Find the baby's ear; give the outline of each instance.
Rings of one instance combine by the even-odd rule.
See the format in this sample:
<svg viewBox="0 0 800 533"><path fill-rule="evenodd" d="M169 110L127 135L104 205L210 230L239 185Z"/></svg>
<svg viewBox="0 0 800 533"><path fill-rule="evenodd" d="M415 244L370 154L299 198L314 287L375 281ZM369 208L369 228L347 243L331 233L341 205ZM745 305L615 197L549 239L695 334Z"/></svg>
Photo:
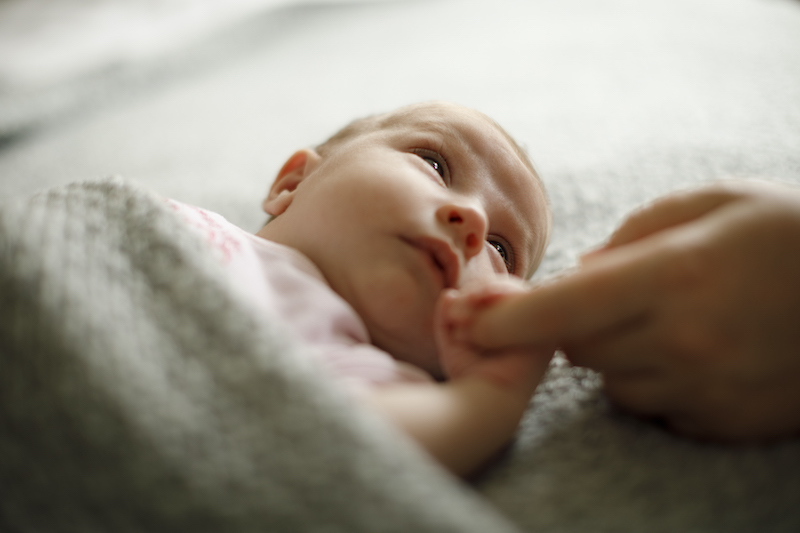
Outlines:
<svg viewBox="0 0 800 533"><path fill-rule="evenodd" d="M267 197L262 204L263 210L274 217L283 213L292 202L298 185L304 180L321 161L321 157L315 150L307 148L295 152L283 165L271 187Z"/></svg>

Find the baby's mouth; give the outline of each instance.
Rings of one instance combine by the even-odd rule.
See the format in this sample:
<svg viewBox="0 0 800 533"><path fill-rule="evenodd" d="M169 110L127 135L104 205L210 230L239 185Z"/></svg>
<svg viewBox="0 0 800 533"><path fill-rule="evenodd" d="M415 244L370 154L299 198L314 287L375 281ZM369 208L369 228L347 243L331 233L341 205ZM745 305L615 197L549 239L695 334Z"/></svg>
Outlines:
<svg viewBox="0 0 800 533"><path fill-rule="evenodd" d="M447 242L443 240L431 237L424 236L415 238L403 238L405 242L427 254L436 269L441 273L444 287L442 289L451 288L457 288L460 268L460 264L458 256Z"/></svg>

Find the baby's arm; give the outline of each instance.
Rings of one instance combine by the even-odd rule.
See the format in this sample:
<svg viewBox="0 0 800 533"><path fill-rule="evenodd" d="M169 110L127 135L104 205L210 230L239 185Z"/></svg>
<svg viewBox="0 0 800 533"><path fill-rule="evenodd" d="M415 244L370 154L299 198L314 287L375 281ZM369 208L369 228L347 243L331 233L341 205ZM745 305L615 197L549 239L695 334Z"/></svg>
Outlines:
<svg viewBox="0 0 800 533"><path fill-rule="evenodd" d="M389 385L374 389L369 396L370 403L411 436L444 466L457 475L465 476L474 472L503 447L513 436L535 389L547 369L553 349L510 348L486 353L477 351L470 345L452 338L453 326L469 320L471 306L476 309L487 306L508 292L521 290L518 286L504 283L476 290L473 297L460 301L459 309L452 309L453 293L444 294L437 309L435 329L442 365L450 380L442 383Z"/></svg>

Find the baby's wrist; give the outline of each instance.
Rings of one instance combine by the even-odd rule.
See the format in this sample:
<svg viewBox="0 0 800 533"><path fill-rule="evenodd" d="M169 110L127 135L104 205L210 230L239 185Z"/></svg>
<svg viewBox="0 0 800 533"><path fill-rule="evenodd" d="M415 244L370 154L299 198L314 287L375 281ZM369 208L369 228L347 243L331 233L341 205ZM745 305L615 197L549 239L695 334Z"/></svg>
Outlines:
<svg viewBox="0 0 800 533"><path fill-rule="evenodd" d="M463 382L464 384L473 383L480 389L486 392L486 406L492 405L492 409L499 410L506 413L516 412L516 416L521 416L528 407L536 386L527 386L516 380L509 379L505 376L490 372L477 372L462 377L456 382Z"/></svg>
<svg viewBox="0 0 800 533"><path fill-rule="evenodd" d="M534 379L527 380L522 378L524 374L518 373L511 373L506 371L494 370L490 368L483 368L463 373L453 379L458 380L469 379L481 381L489 385L493 388L501 390L505 393L528 397L532 395L538 383Z"/></svg>

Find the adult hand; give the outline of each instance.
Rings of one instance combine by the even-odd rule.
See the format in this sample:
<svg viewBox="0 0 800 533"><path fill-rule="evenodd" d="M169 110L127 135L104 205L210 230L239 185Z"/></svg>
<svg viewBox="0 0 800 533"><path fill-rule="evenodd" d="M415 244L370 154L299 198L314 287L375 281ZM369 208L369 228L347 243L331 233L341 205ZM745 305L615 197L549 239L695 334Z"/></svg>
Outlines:
<svg viewBox="0 0 800 533"><path fill-rule="evenodd" d="M767 440L800 432L800 193L796 188L760 182L723 183L663 198L631 215L603 248L588 255L577 272L522 294L512 295L475 316L462 334L485 348L553 342L560 345L573 363L602 371L608 396L622 407L637 414L659 417L680 433L722 440Z"/></svg>

